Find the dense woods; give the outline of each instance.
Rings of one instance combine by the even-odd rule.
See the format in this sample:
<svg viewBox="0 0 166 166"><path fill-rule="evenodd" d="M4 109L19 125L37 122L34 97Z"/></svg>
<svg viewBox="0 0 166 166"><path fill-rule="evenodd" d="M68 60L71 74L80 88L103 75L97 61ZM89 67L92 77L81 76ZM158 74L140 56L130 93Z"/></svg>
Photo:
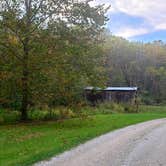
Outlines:
<svg viewBox="0 0 166 166"><path fill-rule="evenodd" d="M166 44L161 41L155 41L151 43L130 42L122 38L117 37L109 35L107 35L104 49L105 49L106 60L106 64L108 79L107 85L116 86L138 86L140 90L139 89L139 93L143 103L148 104L160 104L166 102L166 89L165 91L166 83Z"/></svg>
<svg viewBox="0 0 166 166"><path fill-rule="evenodd" d="M108 20L105 16L107 9L102 5L94 7L90 6L88 1L77 3L67 0L1 0L0 7L0 107L20 110L22 113L22 119L26 119L28 108L36 107L37 108L54 107L62 105L65 106L82 105L84 102L83 91L85 86L138 86L140 89L140 96L143 102L149 104L164 103L166 100L166 45L161 41L155 41L151 43L144 43L130 42L124 39L113 36L103 28Z"/></svg>

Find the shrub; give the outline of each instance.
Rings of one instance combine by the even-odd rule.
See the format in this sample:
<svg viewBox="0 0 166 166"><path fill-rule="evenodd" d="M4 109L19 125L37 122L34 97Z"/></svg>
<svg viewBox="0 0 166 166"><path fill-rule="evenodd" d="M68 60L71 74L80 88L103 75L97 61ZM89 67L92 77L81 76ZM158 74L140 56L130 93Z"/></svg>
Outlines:
<svg viewBox="0 0 166 166"><path fill-rule="evenodd" d="M10 111L8 110L0 110L0 124L7 123L14 123L20 120L20 112L11 110Z"/></svg>
<svg viewBox="0 0 166 166"><path fill-rule="evenodd" d="M0 124L3 124L4 122L4 117L3 119L2 115L0 115Z"/></svg>
<svg viewBox="0 0 166 166"><path fill-rule="evenodd" d="M55 108L57 109L44 110L46 111L40 110L35 110L29 111L28 116L30 120L54 120L67 119L72 118L76 116L72 110L67 108Z"/></svg>
<svg viewBox="0 0 166 166"><path fill-rule="evenodd" d="M125 113L138 113L139 112L139 108L138 110L137 105L133 104L125 104L123 105Z"/></svg>
<svg viewBox="0 0 166 166"><path fill-rule="evenodd" d="M56 115L57 115L58 119L67 119L76 117L76 115L71 109L67 108L58 108L60 109L53 110L52 113Z"/></svg>
<svg viewBox="0 0 166 166"><path fill-rule="evenodd" d="M111 102L104 102L106 103L102 103L97 106L99 107L97 107L100 112L108 114L111 113L117 113L115 112L119 113L123 113L124 111L124 107L120 104L115 103Z"/></svg>
<svg viewBox="0 0 166 166"><path fill-rule="evenodd" d="M137 109L137 105L130 103L116 103L110 102L112 103L107 102L105 103L101 103L103 104L98 105L97 109L99 113L100 112L105 114L118 113L136 113L140 110Z"/></svg>
<svg viewBox="0 0 166 166"><path fill-rule="evenodd" d="M133 113L134 112L132 107L131 106L126 104L125 106L124 104L124 109L126 113Z"/></svg>
<svg viewBox="0 0 166 166"><path fill-rule="evenodd" d="M44 120L48 113L48 111L34 110L33 111L29 111L28 114L28 119L31 120Z"/></svg>
<svg viewBox="0 0 166 166"><path fill-rule="evenodd" d="M122 104L113 103L113 105L112 106L114 111L119 113L123 113L124 112L124 108Z"/></svg>

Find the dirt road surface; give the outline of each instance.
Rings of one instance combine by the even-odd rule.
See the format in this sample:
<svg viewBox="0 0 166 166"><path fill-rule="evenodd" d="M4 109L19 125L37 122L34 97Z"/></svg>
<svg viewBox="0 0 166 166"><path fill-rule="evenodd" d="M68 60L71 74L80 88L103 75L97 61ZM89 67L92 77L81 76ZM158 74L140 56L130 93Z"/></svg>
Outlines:
<svg viewBox="0 0 166 166"><path fill-rule="evenodd" d="M53 158L48 161L43 161L39 163L35 164L35 166L166 166L166 119L158 119L160 120L155 120L131 126L118 130L109 133L89 141L73 149Z"/></svg>

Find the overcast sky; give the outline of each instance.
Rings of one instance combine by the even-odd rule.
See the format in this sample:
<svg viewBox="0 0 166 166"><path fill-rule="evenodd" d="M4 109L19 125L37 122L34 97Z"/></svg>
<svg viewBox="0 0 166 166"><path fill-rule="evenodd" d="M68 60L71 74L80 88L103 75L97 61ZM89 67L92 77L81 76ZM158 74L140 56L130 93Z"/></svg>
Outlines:
<svg viewBox="0 0 166 166"><path fill-rule="evenodd" d="M132 40L152 41L155 40L162 40L166 41L166 0L94 0L92 5L99 4L104 4L108 5L111 4L111 7L112 6L108 12L108 16L110 20L107 26L113 34Z"/></svg>

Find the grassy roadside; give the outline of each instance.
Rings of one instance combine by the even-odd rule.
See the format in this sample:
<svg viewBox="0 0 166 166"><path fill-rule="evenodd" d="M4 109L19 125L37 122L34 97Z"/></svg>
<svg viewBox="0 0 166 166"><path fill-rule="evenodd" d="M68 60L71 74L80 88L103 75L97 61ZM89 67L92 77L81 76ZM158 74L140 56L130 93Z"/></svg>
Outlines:
<svg viewBox="0 0 166 166"><path fill-rule="evenodd" d="M150 113L129 114L97 115L93 116L88 119L84 120L76 119L67 120L62 122L51 122L34 124L30 124L8 125L0 126L0 165L7 166L22 166L31 165L31 164L41 160L46 159L60 153L88 140L100 135L119 128L133 124L159 118L166 118L166 113L164 109L164 113L156 112Z"/></svg>

